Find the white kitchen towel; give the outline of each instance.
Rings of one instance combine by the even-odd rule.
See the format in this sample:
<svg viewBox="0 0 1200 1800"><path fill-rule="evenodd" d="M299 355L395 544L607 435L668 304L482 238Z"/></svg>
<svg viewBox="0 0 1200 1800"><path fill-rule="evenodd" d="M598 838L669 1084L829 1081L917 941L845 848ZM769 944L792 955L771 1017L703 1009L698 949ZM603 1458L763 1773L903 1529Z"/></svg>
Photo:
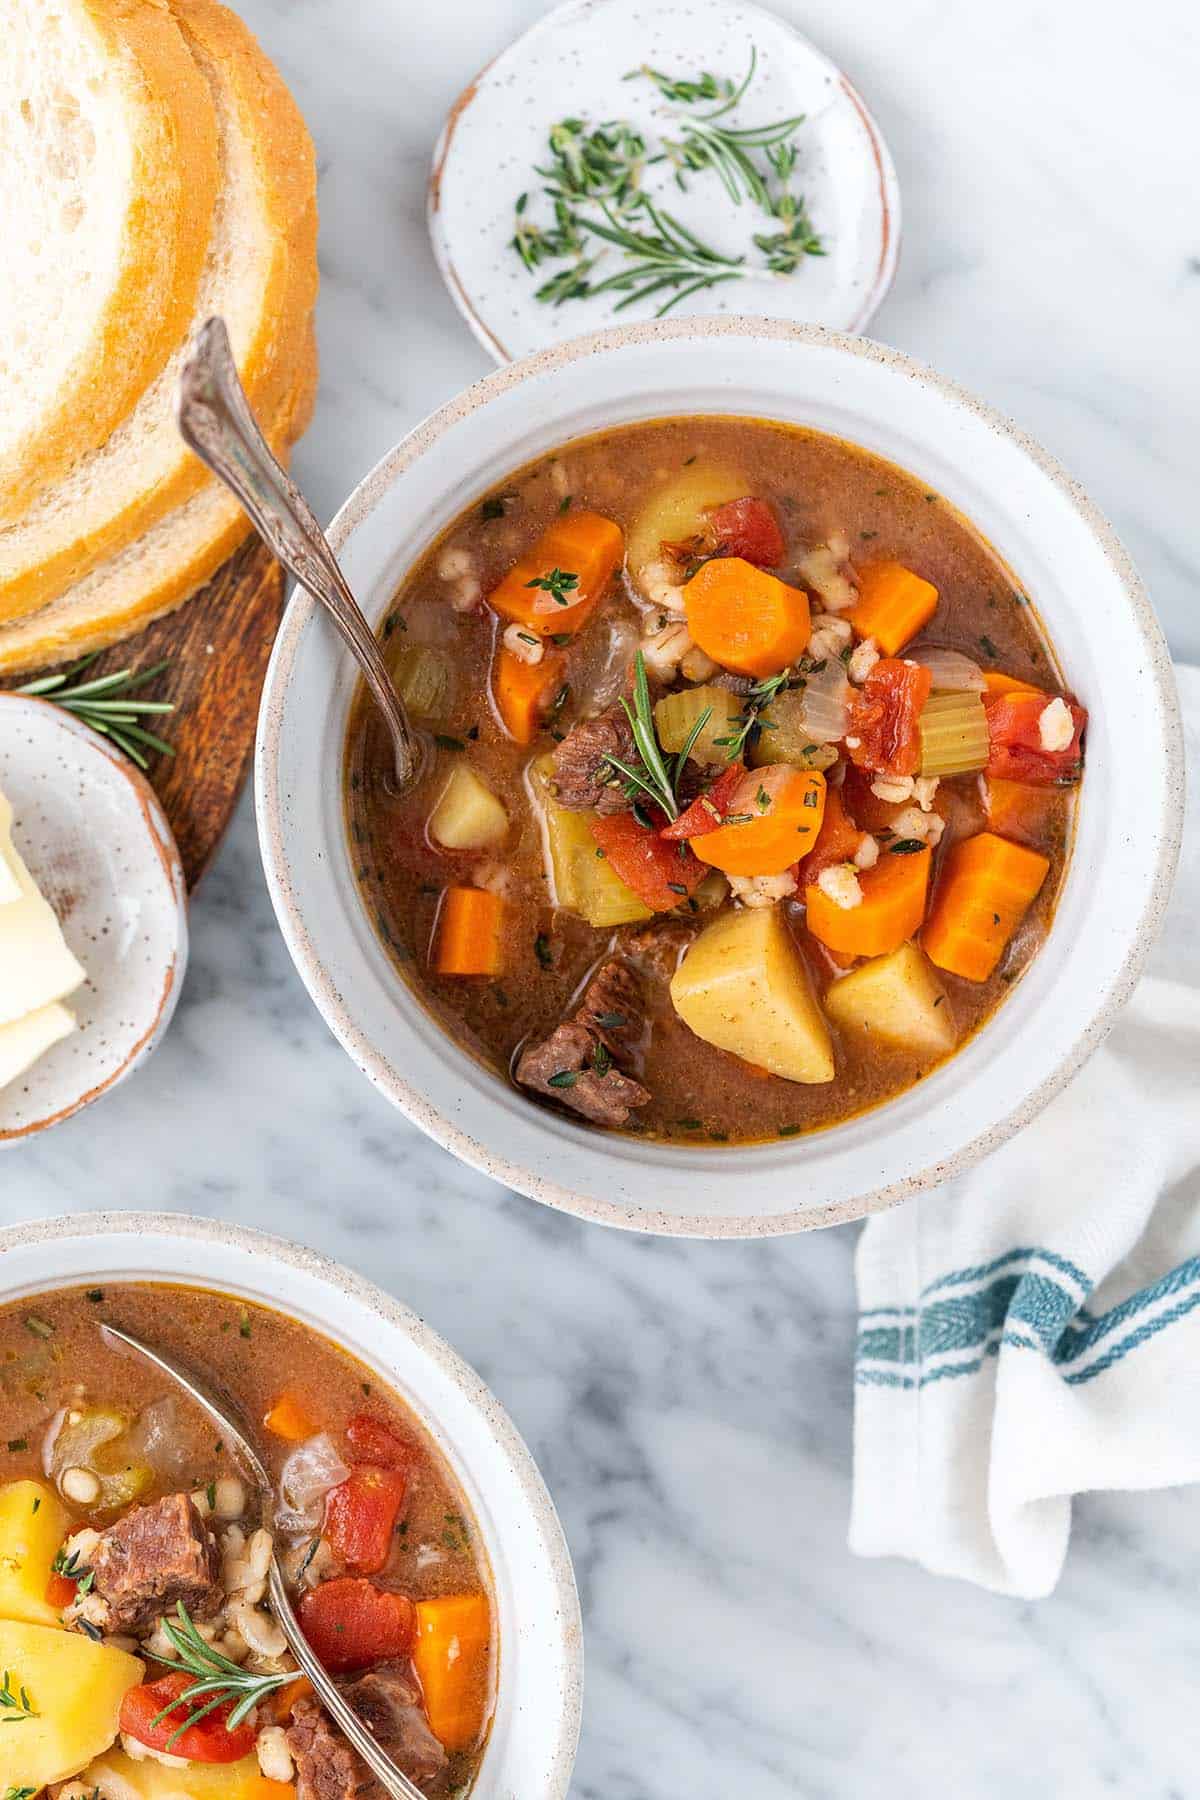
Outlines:
<svg viewBox="0 0 1200 1800"><path fill-rule="evenodd" d="M1066 1555L1073 1495L1095 1489L1148 1489L1200 1481L1200 668L1178 670L1187 741L1189 792L1183 856L1168 919L1139 986L1110 1037L1075 1080L1031 1126L966 1176L868 1222L859 1244L852 1549L865 1556L892 1555L1014 1595L1037 1598L1053 1589Z"/></svg>

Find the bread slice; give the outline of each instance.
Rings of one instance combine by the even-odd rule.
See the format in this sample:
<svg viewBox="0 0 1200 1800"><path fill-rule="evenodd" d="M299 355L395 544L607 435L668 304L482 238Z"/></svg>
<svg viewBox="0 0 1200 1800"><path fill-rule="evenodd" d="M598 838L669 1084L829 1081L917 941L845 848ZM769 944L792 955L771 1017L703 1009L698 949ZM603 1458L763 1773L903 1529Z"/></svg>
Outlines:
<svg viewBox="0 0 1200 1800"><path fill-rule="evenodd" d="M218 180L216 125L209 88L164 0L4 0L0 39L0 522L12 522L42 485L58 478L75 458L103 442L165 363L192 316L206 252Z"/></svg>
<svg viewBox="0 0 1200 1800"><path fill-rule="evenodd" d="M249 522L227 491L210 477L197 495L39 612L0 628L0 675L74 659L128 637L184 602L209 580L250 532ZM308 326L292 391L280 406L269 439L281 461L308 424L315 394L317 366L315 345Z"/></svg>
<svg viewBox="0 0 1200 1800"><path fill-rule="evenodd" d="M297 323L307 320L317 289L315 156L309 134L289 92L247 28L217 0L170 0L172 10L209 87L217 121L222 179L192 331L214 312L224 316L243 384L257 415L272 419L293 375ZM23 518L0 532L0 621L17 618L46 603L186 500L202 484L203 468L182 443L173 416L173 395L187 343L183 343L107 442L77 462L63 479L44 491Z"/></svg>

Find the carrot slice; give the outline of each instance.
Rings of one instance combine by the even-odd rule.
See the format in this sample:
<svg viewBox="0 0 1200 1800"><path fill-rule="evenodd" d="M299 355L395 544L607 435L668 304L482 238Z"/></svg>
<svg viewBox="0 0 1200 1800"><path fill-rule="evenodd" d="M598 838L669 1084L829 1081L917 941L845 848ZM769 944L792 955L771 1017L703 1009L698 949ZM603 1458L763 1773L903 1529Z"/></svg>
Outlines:
<svg viewBox="0 0 1200 1800"><path fill-rule="evenodd" d="M859 572L859 601L846 616L861 638L873 637L885 656L892 657L930 621L938 606L938 591L935 586L901 564L893 561L881 561L869 565Z"/></svg>
<svg viewBox="0 0 1200 1800"><path fill-rule="evenodd" d="M537 664L526 662L500 643L492 669L492 696L495 709L508 735L519 745L529 745L536 735L559 687L565 659L560 652L548 651Z"/></svg>
<svg viewBox="0 0 1200 1800"><path fill-rule="evenodd" d="M808 931L831 950L842 955L872 957L890 953L918 932L924 917L931 859L928 847L920 851L902 854L884 852L876 866L857 875L863 898L858 906L843 909L814 882L805 888Z"/></svg>
<svg viewBox="0 0 1200 1800"><path fill-rule="evenodd" d="M994 696L999 696L1017 693L1030 694L1039 694L1044 691L1034 685L998 671L983 671L983 678L987 694Z"/></svg>
<svg viewBox="0 0 1200 1800"><path fill-rule="evenodd" d="M263 1421L265 1428L273 1434L289 1442L302 1442L316 1434L316 1427L306 1410L293 1393L283 1392L265 1416Z"/></svg>
<svg viewBox="0 0 1200 1800"><path fill-rule="evenodd" d="M1048 859L1036 851L1010 842L989 831L959 842L950 852L921 941L926 953L939 968L975 982L985 982L994 971L1013 934L1041 888L1051 865Z"/></svg>
<svg viewBox="0 0 1200 1800"><path fill-rule="evenodd" d="M433 934L432 965L437 974L460 976L491 976L499 973L503 963L502 940L505 918L504 901L489 891L463 886L451 886L444 891Z"/></svg>
<svg viewBox="0 0 1200 1800"><path fill-rule="evenodd" d="M568 513L549 525L530 552L521 557L488 598L489 605L502 616L543 637L563 632L574 633L581 629L605 591L624 554L624 535L616 522L593 512ZM555 583L554 591L539 585L557 575L575 579Z"/></svg>
<svg viewBox="0 0 1200 1800"><path fill-rule="evenodd" d="M1055 802L1055 790L997 776L986 776L983 783L986 813L990 828L1000 836L1026 843L1039 839L1045 831L1052 815Z"/></svg>
<svg viewBox="0 0 1200 1800"><path fill-rule="evenodd" d="M472 1747L478 1740L485 1724L489 1697L488 1677L491 1612L485 1594L477 1592L417 1602L416 1633L411 1659L421 1684L425 1710L435 1736L451 1754Z"/></svg>
<svg viewBox="0 0 1200 1800"><path fill-rule="evenodd" d="M822 773L801 771L786 763L746 773L728 801L727 823L694 839L691 845L698 859L729 874L748 876L779 874L802 858L819 839L826 801L826 783Z"/></svg>
<svg viewBox="0 0 1200 1800"><path fill-rule="evenodd" d="M810 613L807 595L739 557L717 558L705 563L684 588L688 630L697 645L724 668L761 679L787 667L801 655L810 637Z"/></svg>

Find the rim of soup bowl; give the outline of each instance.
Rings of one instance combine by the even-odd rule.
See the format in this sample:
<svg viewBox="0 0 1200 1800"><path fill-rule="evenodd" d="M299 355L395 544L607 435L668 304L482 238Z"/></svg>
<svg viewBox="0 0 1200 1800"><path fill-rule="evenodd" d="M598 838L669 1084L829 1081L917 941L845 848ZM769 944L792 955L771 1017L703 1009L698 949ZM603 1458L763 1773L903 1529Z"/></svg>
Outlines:
<svg viewBox="0 0 1200 1800"><path fill-rule="evenodd" d="M156 1281L230 1293L297 1320L375 1368L413 1409L470 1499L486 1543L501 1619L497 1710L473 1793L477 1800L507 1800L516 1792L531 1800L567 1800L582 1717L583 1632L576 1580L561 1521L532 1454L501 1404L474 1369L411 1308L335 1259L294 1241L232 1222L174 1213L109 1211L30 1220L0 1227L0 1305L41 1292L95 1282ZM334 1289L357 1320L337 1333L293 1292L271 1288L268 1268L300 1280L312 1300ZM416 1368L395 1369L386 1345L388 1333L398 1333L414 1347ZM424 1386L440 1389L443 1405L456 1394L464 1410L456 1431L422 1392ZM62 1248L72 1239L88 1249L86 1264L74 1269ZM511 1737L518 1716L522 1732L545 1725L535 1744ZM550 1666L558 1693L549 1695L529 1677L543 1677ZM528 1691L519 1692L523 1656L539 1659L526 1677ZM463 1450L459 1442L472 1426L483 1441ZM478 1459L490 1449L499 1462L481 1474ZM537 1590L542 1596L536 1617L529 1609L529 1596Z"/></svg>
<svg viewBox="0 0 1200 1800"><path fill-rule="evenodd" d="M339 555L398 482L446 433L512 391L571 365L637 347L693 342L709 359L720 354L721 342L777 344L835 353L901 376L991 433L1044 477L1098 550L1130 616L1142 660L1135 672L1154 714L1156 742L1139 746L1161 769L1158 811L1140 814L1128 830L1154 846L1141 908L1126 930L1124 948L1106 987L1052 1067L989 1124L916 1166L890 1174L878 1159L858 1190L838 1198L764 1213L688 1213L605 1196L604 1164L620 1186L636 1164L652 1190L654 1170L688 1160L698 1185L712 1191L719 1181L747 1182L775 1151L771 1172L803 1173L804 1148L900 1107L912 1089L846 1121L778 1143L717 1148L654 1144L565 1122L517 1094L514 1101L558 1144L555 1173L538 1172L433 1104L413 1077L432 1041L414 1035L402 1068L361 1029L351 1000L330 971L305 915L304 867L292 874L280 766L290 684L306 633L321 619L318 604L294 586L271 657L261 702L255 761L255 795L261 855L276 916L296 967L326 1022L360 1069L408 1118L462 1161L518 1192L584 1219L651 1234L719 1238L774 1236L830 1226L869 1216L960 1175L1021 1130L1065 1087L1106 1036L1133 990L1167 905L1181 840L1184 800L1183 734L1169 650L1140 578L1112 525L1058 460L1013 422L959 384L898 350L869 339L753 314L656 320L593 332L499 368L454 397L414 427L355 487L326 530ZM479 1067L434 1023L434 1053L455 1061L462 1089L483 1112L489 1111ZM558 443L670 412L621 412L623 387L613 393L613 418L577 433L565 422ZM950 1072L1019 1000L1021 984L982 1028L920 1086ZM592 1170L587 1191L557 1176L575 1148ZM329 681L345 652L330 631L323 654L323 680ZM748 416L733 406L695 407L697 416ZM386 613L391 594L367 614L377 623ZM427 532L425 548L450 521L452 514ZM882 448L878 454L904 468L903 455ZM427 1016L418 999L406 996L402 1006ZM512 467L497 465L489 478L500 481ZM482 1080L501 1089L499 1078L488 1073ZM1086 778L1079 805L1088 806Z"/></svg>

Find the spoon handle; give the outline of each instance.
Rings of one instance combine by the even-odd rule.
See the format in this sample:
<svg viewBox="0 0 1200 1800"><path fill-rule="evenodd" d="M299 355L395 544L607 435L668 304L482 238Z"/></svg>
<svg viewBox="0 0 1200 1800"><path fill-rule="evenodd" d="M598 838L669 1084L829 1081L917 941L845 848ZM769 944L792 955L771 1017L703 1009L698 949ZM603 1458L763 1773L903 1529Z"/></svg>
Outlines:
<svg viewBox="0 0 1200 1800"><path fill-rule="evenodd" d="M402 790L414 779L419 759L413 732L375 638L307 501L271 452L257 424L237 374L224 321L215 315L207 320L194 339L180 375L176 399L177 422L185 442L234 495L276 557L304 589L327 610L360 665L394 742L397 783Z"/></svg>

